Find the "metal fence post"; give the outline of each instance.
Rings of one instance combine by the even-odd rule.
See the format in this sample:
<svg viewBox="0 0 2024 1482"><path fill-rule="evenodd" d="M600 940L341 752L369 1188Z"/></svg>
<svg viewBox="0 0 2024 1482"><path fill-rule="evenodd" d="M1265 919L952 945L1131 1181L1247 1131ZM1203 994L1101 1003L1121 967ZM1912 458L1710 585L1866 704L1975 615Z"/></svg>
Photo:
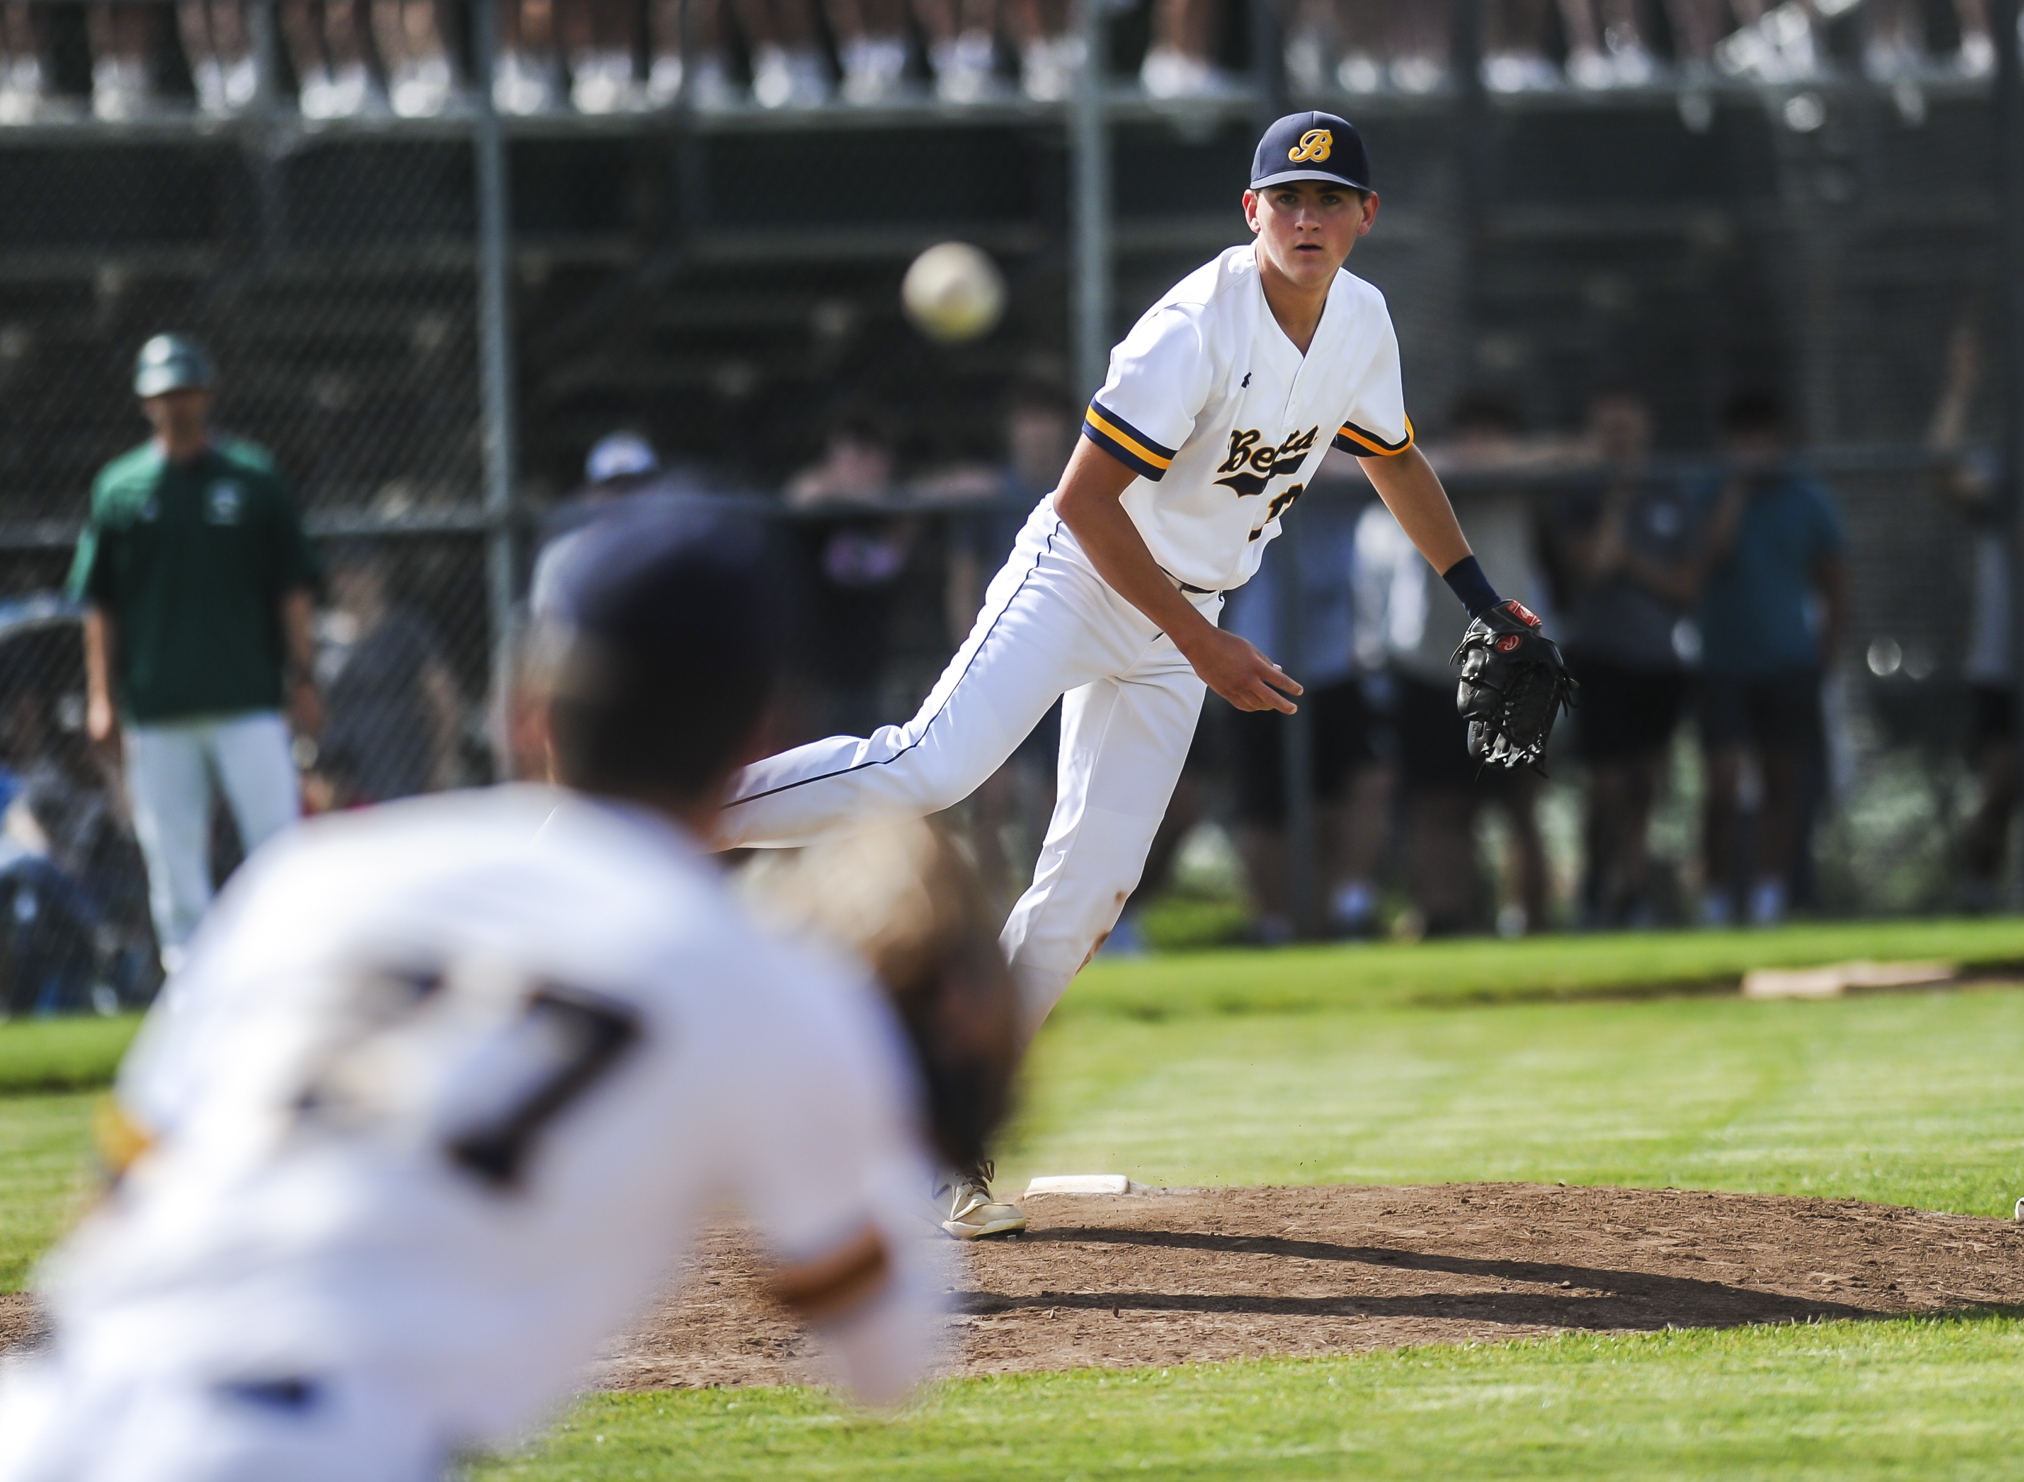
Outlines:
<svg viewBox="0 0 2024 1482"><path fill-rule="evenodd" d="M496 12L493 0L475 0L472 5L473 79L476 101L474 142L477 197L477 315L486 526L486 586L492 657L492 685L495 702L507 693L510 627L517 593L515 507L517 469L509 266L510 234L506 147L493 95L493 74L496 51Z"/></svg>
<svg viewBox="0 0 2024 1482"><path fill-rule="evenodd" d="M1079 20L1085 55L1072 103L1070 121L1073 260L1071 359L1077 396L1087 398L1100 389L1106 373L1112 312L1112 197L1105 93L1107 74L1106 40L1107 0L1080 0Z"/></svg>
<svg viewBox="0 0 2024 1482"><path fill-rule="evenodd" d="M1990 0L1989 18L1998 56L1993 103L1998 231L1997 276L2001 285L1997 329L1998 388L1997 435L2000 458L1998 496L2012 526L2008 555L2011 683L2018 715L2024 716L2024 610L2024 482L2024 56L2020 56L2018 0ZM2017 765L2024 776L2024 730L2019 731Z"/></svg>

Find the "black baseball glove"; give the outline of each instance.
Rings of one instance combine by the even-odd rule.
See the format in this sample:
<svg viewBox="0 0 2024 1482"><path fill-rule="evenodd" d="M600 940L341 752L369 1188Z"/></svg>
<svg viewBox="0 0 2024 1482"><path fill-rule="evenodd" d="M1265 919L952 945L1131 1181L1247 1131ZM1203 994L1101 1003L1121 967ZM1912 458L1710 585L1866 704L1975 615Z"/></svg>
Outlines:
<svg viewBox="0 0 2024 1482"><path fill-rule="evenodd" d="M1572 708L1576 685L1556 644L1542 634L1540 620L1517 601L1505 601L1472 621L1451 661L1463 664L1457 699L1459 712L1468 722L1468 752L1480 762L1514 768L1523 762L1537 769L1561 708Z"/></svg>

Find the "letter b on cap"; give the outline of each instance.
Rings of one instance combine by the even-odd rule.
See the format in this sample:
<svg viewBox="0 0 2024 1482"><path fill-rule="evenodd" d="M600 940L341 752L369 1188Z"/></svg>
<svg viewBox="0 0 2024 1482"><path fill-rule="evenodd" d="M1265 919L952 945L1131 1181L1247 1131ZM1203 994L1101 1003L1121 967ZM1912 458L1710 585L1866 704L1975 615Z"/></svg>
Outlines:
<svg viewBox="0 0 2024 1482"><path fill-rule="evenodd" d="M1332 148L1332 132L1326 129L1312 129L1303 134L1297 146L1288 152L1289 161L1323 163L1329 158Z"/></svg>

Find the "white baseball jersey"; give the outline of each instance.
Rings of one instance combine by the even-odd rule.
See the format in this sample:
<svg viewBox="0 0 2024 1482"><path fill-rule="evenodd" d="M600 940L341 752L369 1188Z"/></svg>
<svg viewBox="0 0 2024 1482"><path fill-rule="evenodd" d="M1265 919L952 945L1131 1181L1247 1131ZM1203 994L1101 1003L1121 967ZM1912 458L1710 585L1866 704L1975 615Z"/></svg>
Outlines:
<svg viewBox="0 0 2024 1482"><path fill-rule="evenodd" d="M940 1290L907 1208L929 1184L899 1032L862 972L759 933L697 845L650 813L538 786L430 798L311 824L252 861L203 930L171 1006L153 1015L121 1075L119 1098L160 1140L44 1270L64 1364L84 1370L169 1371L225 1383L364 1373L393 1386L443 1448L500 1439L538 1419L680 1262L697 1217L726 1200L744 1208L785 1261L821 1260L880 1229L897 1278L883 1302L910 1302L913 1378L936 1342Z"/></svg>
<svg viewBox="0 0 2024 1482"><path fill-rule="evenodd" d="M1121 499L1158 564L1176 580L1207 592L1238 588L1256 571L1262 551L1331 443L1356 456L1398 454L1412 445L1413 431L1404 409L1397 340L1381 292L1346 271L1338 272L1312 343L1304 356L1283 333L1265 300L1253 245L1233 247L1186 277L1149 309L1111 355L1108 379L1088 409L1082 432L1138 474Z"/></svg>

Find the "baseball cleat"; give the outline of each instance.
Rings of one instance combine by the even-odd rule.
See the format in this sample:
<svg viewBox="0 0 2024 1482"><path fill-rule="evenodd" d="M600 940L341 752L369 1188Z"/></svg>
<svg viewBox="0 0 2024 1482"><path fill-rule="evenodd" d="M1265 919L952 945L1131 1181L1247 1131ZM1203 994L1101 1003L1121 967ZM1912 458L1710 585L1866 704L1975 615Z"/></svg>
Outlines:
<svg viewBox="0 0 2024 1482"><path fill-rule="evenodd" d="M988 1185L994 1166L988 1160L961 1174L954 1175L937 1187L935 1198L940 1227L953 1238L968 1240L1022 1232L1027 1226L1027 1218L1016 1205L993 1200Z"/></svg>

